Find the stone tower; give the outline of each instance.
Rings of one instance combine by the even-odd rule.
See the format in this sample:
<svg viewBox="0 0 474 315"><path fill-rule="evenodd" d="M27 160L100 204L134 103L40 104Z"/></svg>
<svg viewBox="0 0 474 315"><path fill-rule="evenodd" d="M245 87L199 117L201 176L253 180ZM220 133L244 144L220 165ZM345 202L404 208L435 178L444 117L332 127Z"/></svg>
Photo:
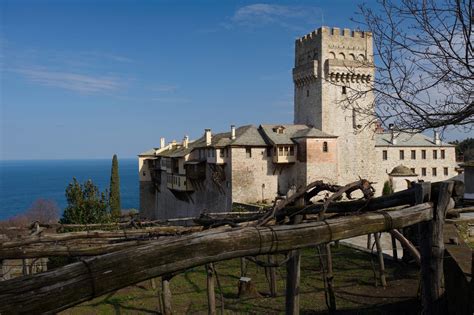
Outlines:
<svg viewBox="0 0 474 315"><path fill-rule="evenodd" d="M360 177L375 181L375 160L374 117L373 94L370 90L374 76L372 38L371 33L346 29L332 28L322 27L296 40L295 47L295 66L293 70L293 76L295 93L294 98L294 123L311 125L327 133L338 136L338 177L340 183L348 183Z"/></svg>

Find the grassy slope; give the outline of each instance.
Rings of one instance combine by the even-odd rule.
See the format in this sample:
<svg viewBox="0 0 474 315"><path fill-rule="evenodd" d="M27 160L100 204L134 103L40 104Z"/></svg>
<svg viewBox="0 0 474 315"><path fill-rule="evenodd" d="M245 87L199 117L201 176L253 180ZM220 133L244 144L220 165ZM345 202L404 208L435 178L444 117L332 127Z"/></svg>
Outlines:
<svg viewBox="0 0 474 315"><path fill-rule="evenodd" d="M345 313L375 314L384 313L417 313L417 308L415 300L418 288L418 278L417 271L410 267L386 261L388 288L375 287L374 274L372 264L376 265L376 259L372 260L370 255L341 246L333 250L334 268L334 280L336 295L337 309ZM157 314L159 309L159 301L156 290L151 289L150 280L95 299L65 311L60 314ZM240 261L236 259L215 264L223 291L226 313L284 313L285 298L284 293L285 267L280 267L277 274L278 280L278 296L274 298L256 298L238 299L237 294L238 281L240 273ZM197 267L180 274L171 280L172 302L174 312L178 314L189 313L201 314L207 313L206 276L204 267ZM301 270L301 295L300 302L302 313L324 313L326 309L324 290L319 264L319 260L314 249L307 249L303 251ZM269 291L264 269L248 262L248 276L252 278L259 292L265 294ZM216 285L217 306L220 307L218 286ZM279 256L278 260L282 260L284 256ZM157 278L156 284L160 284Z"/></svg>

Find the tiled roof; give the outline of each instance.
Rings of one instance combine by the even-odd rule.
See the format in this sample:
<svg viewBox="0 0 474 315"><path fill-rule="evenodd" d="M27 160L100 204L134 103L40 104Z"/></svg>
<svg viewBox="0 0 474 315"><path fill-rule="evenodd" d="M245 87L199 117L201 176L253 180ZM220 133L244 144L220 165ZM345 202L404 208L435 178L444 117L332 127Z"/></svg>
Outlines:
<svg viewBox="0 0 474 315"><path fill-rule="evenodd" d="M155 149L150 149L146 151L139 154L138 156L154 156L155 154Z"/></svg>
<svg viewBox="0 0 474 315"><path fill-rule="evenodd" d="M440 145L436 145L431 137L426 136L420 133L413 134L409 133L401 132L396 132L396 144L391 144L391 132L382 133L376 134L375 138L376 142L376 146L436 146L453 146L453 145L443 142L440 143Z"/></svg>
<svg viewBox="0 0 474 315"><path fill-rule="evenodd" d="M273 145L279 145L294 144L293 139L300 138L335 138L335 136L325 133L318 129L304 125L261 125L261 128L266 136ZM283 128L283 134L275 131L280 128Z"/></svg>

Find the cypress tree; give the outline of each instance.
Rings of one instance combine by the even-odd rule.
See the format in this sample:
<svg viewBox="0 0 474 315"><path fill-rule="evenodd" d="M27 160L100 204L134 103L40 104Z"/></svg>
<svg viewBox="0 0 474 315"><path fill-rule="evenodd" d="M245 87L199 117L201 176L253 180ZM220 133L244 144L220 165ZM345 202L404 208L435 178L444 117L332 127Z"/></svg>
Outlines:
<svg viewBox="0 0 474 315"><path fill-rule="evenodd" d="M110 191L109 200L110 210L113 217L118 217L121 215L121 211L120 188L120 183L117 154L114 154L112 161L112 165L110 183Z"/></svg>

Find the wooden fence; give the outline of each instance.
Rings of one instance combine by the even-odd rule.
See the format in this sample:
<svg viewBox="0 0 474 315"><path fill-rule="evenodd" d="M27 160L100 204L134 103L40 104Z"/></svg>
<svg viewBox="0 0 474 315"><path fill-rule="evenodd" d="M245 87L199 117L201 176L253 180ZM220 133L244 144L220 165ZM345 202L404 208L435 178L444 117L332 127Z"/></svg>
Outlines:
<svg viewBox="0 0 474 315"><path fill-rule="evenodd" d="M401 236L406 249L421 257L422 291L422 303L424 312L428 314L440 313L443 309L442 302L443 257L444 245L442 236L445 214L452 203L451 197L460 192L455 182L444 182L431 185L427 183L417 184L412 188L388 197L370 198L363 200L297 206L299 199L292 200L296 206L273 207L272 212L272 222L267 221L268 215L263 213L258 221L236 223L228 218L222 222L231 223L202 231L202 226L177 228L173 233L169 233L173 227L153 227L154 231L138 230L134 231L80 232L38 236L2 243L0 249L0 258L41 257L53 255L75 256L100 255L83 259L79 262L39 274L22 277L2 282L0 288L0 313L53 313L116 290L149 279L162 276L165 290L171 275L196 266L207 265L208 270L212 270L212 263L234 258L290 252L287 268L286 306L288 314L299 314L299 249L357 236L389 231L400 237L397 230L416 225L421 233L419 254L410 241ZM85 244L93 240L107 241L93 250L87 251ZM210 313L214 313L215 304L213 294L209 295ZM328 218L320 218L323 212L337 214ZM318 214L316 221L311 221L311 214ZM110 244L118 239L127 241ZM301 214L309 215L305 221ZM300 194L300 204L305 194ZM212 272L207 272L211 279L212 284ZM158 233L155 236L145 233ZM335 310L335 302L331 307Z"/></svg>

